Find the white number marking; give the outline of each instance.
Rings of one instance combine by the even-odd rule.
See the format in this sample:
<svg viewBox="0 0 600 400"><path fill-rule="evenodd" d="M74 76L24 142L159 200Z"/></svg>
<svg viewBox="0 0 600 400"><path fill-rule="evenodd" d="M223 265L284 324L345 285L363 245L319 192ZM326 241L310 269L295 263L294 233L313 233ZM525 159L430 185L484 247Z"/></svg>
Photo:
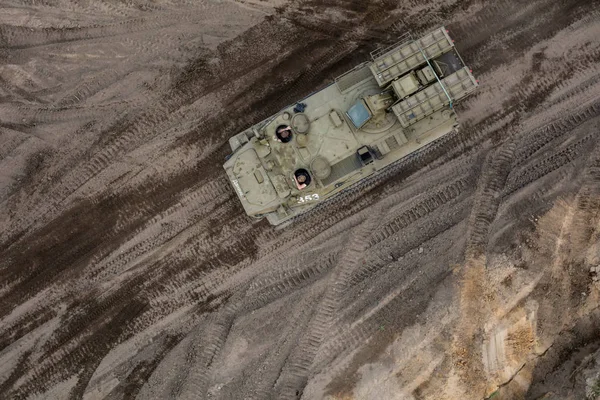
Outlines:
<svg viewBox="0 0 600 400"><path fill-rule="evenodd" d="M311 194L299 197L298 199L298 203L304 203L312 201L318 201L319 199L319 195L315 193L316 194Z"/></svg>

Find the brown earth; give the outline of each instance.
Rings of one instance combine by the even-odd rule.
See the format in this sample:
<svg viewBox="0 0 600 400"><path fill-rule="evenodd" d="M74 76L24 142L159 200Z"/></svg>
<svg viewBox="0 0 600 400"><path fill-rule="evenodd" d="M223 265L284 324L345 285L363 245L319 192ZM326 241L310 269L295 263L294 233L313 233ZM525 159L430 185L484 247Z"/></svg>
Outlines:
<svg viewBox="0 0 600 400"><path fill-rule="evenodd" d="M226 399L580 399L600 395L600 318L598 281L600 252L600 2L595 0L462 0L423 1L221 0L128 1L16 0L1 3L0 21L0 399L130 399L203 398ZM478 91L457 107L463 129L429 151L404 161L384 181L338 197L282 230L247 219L221 168L229 137L326 84L408 29L416 35L446 24L464 58L482 82Z"/></svg>

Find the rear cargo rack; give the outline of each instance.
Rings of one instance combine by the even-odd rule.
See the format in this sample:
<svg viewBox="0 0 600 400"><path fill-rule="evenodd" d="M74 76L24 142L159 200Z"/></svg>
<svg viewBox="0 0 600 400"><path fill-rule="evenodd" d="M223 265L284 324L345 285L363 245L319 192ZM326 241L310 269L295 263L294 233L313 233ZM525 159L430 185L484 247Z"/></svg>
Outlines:
<svg viewBox="0 0 600 400"><path fill-rule="evenodd" d="M401 36L399 40L392 44L388 46L382 48L378 48L371 52L370 55L373 61L376 59L398 47L403 45L413 40L410 32L406 32Z"/></svg>

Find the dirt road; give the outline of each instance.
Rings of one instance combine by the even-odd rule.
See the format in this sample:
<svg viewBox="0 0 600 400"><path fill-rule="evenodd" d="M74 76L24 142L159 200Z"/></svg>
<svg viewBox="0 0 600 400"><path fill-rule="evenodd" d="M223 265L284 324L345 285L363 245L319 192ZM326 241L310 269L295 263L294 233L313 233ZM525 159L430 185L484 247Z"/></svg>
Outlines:
<svg viewBox="0 0 600 400"><path fill-rule="evenodd" d="M173 399L387 399L582 398L600 388L600 321L598 277L600 270L600 2L596 0L404 1L230 0L119 1L17 0L0 3L0 397L10 399ZM480 89L456 108L463 128L417 156L410 157L378 178L344 194L281 230L247 219L221 168L230 136L311 92L368 57L370 51L397 38L395 26L418 35L443 24L449 29L460 53L481 81Z"/></svg>

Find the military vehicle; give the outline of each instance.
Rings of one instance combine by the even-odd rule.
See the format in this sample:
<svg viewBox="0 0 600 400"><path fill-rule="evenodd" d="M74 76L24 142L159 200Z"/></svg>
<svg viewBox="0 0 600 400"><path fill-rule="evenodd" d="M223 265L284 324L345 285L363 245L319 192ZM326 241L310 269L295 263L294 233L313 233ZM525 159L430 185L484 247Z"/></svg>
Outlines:
<svg viewBox="0 0 600 400"><path fill-rule="evenodd" d="M334 80L331 85L314 93L240 133L229 140L232 153L224 164L224 168L247 214L258 219L266 217L273 226L283 223L327 200L349 187L457 129L458 121L452 105L476 89L478 83L455 49L453 41L443 26L417 39L406 34L398 43L371 53L372 60L359 65Z"/></svg>

